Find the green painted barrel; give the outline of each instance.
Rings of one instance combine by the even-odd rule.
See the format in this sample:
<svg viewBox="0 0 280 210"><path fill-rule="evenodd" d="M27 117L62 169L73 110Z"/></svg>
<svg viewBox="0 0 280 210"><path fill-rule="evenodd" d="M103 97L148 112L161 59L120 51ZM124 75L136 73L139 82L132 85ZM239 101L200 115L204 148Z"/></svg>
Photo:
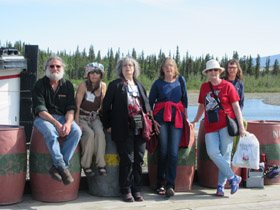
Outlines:
<svg viewBox="0 0 280 210"><path fill-rule="evenodd" d="M22 126L0 125L0 205L6 205L21 202L24 190L26 179L27 156L26 151L26 142L24 130L24 127Z"/></svg>
<svg viewBox="0 0 280 210"><path fill-rule="evenodd" d="M97 168L95 164L95 161L93 161L95 176L89 177L87 177L88 185L90 194L97 196L119 196L120 194L119 183L119 164L120 160L115 143L111 138L111 134L105 133L106 142L105 159L106 164L107 174L106 176L100 176L98 173Z"/></svg>
<svg viewBox="0 0 280 210"><path fill-rule="evenodd" d="M173 189L177 192L187 191L191 190L192 185L195 172L195 163L196 143L194 135L194 130L190 128L190 138L189 147L187 148L179 148L178 157L178 162L177 166L175 184L175 189ZM157 167L158 151L156 150L154 154L152 154L148 152L148 172L150 184L150 186L152 190L156 190L157 176Z"/></svg>
<svg viewBox="0 0 280 210"><path fill-rule="evenodd" d="M30 157L29 161L30 167L30 182L31 186L32 198L36 200L48 202L61 202L73 200L77 198L79 188L81 172L80 158L80 154L79 145L78 145L72 158L70 164L69 170L71 174L74 179L74 182L66 186L62 182L58 182L52 179L48 171L53 163L51 156L45 142L43 135L34 127L32 133L30 145ZM59 143L62 144L67 138L59 138Z"/></svg>
<svg viewBox="0 0 280 210"><path fill-rule="evenodd" d="M247 131L254 134L257 138L260 144L260 154L264 153L266 155L267 165L271 165L273 164L280 165L280 121L276 121L259 120L255 121L248 121L248 126ZM275 184L280 184L280 176L277 177L273 179L269 179L265 178L264 180L264 184L268 185Z"/></svg>
<svg viewBox="0 0 280 210"><path fill-rule="evenodd" d="M197 157L197 171L199 183L202 186L213 188L216 188L218 184L218 176L219 170L218 168L210 158L207 153L205 142L205 140L204 119L202 119L200 123L200 125L198 135ZM241 172L242 172L241 168L237 167L231 166L232 171L233 170L234 174L241 176ZM229 182L228 180L224 188L230 188Z"/></svg>

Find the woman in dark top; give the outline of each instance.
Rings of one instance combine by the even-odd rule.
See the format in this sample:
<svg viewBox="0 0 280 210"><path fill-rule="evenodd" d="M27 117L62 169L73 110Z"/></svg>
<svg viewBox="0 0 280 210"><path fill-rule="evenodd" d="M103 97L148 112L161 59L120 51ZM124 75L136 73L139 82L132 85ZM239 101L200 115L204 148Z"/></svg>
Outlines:
<svg viewBox="0 0 280 210"><path fill-rule="evenodd" d="M144 200L141 194L142 176L142 167L146 144L144 139L142 138L140 126L133 126L133 117L140 114L142 108L145 113L150 112L150 108L145 88L136 78L140 73L139 65L136 60L131 57L124 57L117 62L115 72L115 76L119 78L109 83L103 103L102 121L104 126L108 133L111 133L112 140L116 143L118 154L119 152L120 159L119 180L120 190L124 201L129 202L138 201L142 201Z"/></svg>
<svg viewBox="0 0 280 210"><path fill-rule="evenodd" d="M187 91L184 77L179 75L179 72L175 60L171 58L166 58L162 63L159 70L159 78L153 84L149 94L149 99L150 105L153 109L155 129L158 136L159 145L158 154L157 186L157 193L160 195L165 195L169 197L176 195L174 191L175 185L176 171L177 167L179 146L183 131L183 126L184 118L188 119L187 114L188 100L187 95Z"/></svg>
<svg viewBox="0 0 280 210"><path fill-rule="evenodd" d="M236 59L232 59L228 61L226 65L226 72L225 70L226 75L224 79L230 82L234 85L237 92L240 98L239 104L240 106L241 112L244 106L244 85L242 81L241 81L243 77L242 70L239 63ZM237 137L234 137L233 141L232 158L236 150L240 136L235 136ZM243 120L244 128L247 129L247 122L243 117Z"/></svg>
<svg viewBox="0 0 280 210"><path fill-rule="evenodd" d="M82 129L83 134L81 138L81 150L82 148L81 164L86 176L93 176L94 174L93 169L91 168L93 156L94 155L96 159L96 163L98 170L99 175L106 175L106 164L104 159L106 144L105 135L103 131L103 127L99 115L102 106L102 102L106 91L106 84L101 81L105 74L103 65L95 62L87 65L85 75L86 80L80 83L76 95L76 102L77 110L75 115L75 119L78 124Z"/></svg>
<svg viewBox="0 0 280 210"><path fill-rule="evenodd" d="M240 98L239 105L240 105L240 109L242 110L244 105L244 85L242 81L241 81L243 77L242 70L239 63L236 59L232 59L230 60L229 60L226 66L226 72L225 70L226 75L224 79L230 82L234 85L237 92Z"/></svg>

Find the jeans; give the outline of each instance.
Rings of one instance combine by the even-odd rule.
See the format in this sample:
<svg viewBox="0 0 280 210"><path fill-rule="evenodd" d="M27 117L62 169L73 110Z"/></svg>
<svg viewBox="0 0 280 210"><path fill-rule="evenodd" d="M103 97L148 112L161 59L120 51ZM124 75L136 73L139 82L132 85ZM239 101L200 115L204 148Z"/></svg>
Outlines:
<svg viewBox="0 0 280 210"><path fill-rule="evenodd" d="M134 135L134 130L129 129L129 137L123 141L116 142L117 150L119 154L120 158L119 178L120 190L122 194L141 192L142 180L142 166L144 162L143 159L145 152L146 141L143 139L141 135Z"/></svg>
<svg viewBox="0 0 280 210"><path fill-rule="evenodd" d="M219 130L215 132L207 133L205 136L205 140L207 152L210 158L215 164L219 169L219 173L218 184L224 186L226 182L227 179L230 179L234 177L234 174L232 170L230 165L231 161L231 155L233 144L233 137L229 136L227 129L227 127L224 128Z"/></svg>
<svg viewBox="0 0 280 210"><path fill-rule="evenodd" d="M66 135L66 140L63 144L61 149L58 140L59 135L54 125L51 123L39 117L36 117L34 121L34 126L41 132L44 137L45 141L50 153L51 157L52 157L54 166L60 170L63 170L69 167L69 163L79 142L80 138L82 134L81 130L74 120L71 126L71 131L67 137ZM52 116L63 125L66 121L64 116L60 115L53 114Z"/></svg>
<svg viewBox="0 0 280 210"><path fill-rule="evenodd" d="M175 182L177 166L178 158L178 154L179 146L183 130L183 128L175 128L174 122L161 122L160 133L158 136L159 145L158 152L158 159L157 182L157 188L158 188L164 185L165 179L166 181L166 187L169 188L175 188Z"/></svg>

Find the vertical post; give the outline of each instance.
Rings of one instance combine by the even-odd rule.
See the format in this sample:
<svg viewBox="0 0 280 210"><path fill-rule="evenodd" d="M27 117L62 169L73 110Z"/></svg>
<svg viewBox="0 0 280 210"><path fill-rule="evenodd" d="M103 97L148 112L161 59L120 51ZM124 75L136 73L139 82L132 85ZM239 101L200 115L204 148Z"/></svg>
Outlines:
<svg viewBox="0 0 280 210"><path fill-rule="evenodd" d="M38 54L39 50L38 45L25 45L25 55L24 55L27 61L27 69L23 70L21 74L20 88L21 92L20 97L20 125L24 126L26 138L26 142L30 142L30 140L33 124L32 100L32 96L31 92L33 85L37 79L38 65Z"/></svg>

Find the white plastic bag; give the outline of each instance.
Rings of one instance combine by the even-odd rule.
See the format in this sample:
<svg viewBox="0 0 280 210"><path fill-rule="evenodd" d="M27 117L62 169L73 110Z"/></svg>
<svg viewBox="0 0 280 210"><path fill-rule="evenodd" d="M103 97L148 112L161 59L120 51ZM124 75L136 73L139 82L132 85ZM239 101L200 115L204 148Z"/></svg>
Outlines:
<svg viewBox="0 0 280 210"><path fill-rule="evenodd" d="M246 131L246 135L244 137L240 137L239 143L238 143L236 152L235 153L232 161L232 165L238 167L255 169L258 170L259 168L259 163L260 159L259 154L259 142L254 134L247 132Z"/></svg>

